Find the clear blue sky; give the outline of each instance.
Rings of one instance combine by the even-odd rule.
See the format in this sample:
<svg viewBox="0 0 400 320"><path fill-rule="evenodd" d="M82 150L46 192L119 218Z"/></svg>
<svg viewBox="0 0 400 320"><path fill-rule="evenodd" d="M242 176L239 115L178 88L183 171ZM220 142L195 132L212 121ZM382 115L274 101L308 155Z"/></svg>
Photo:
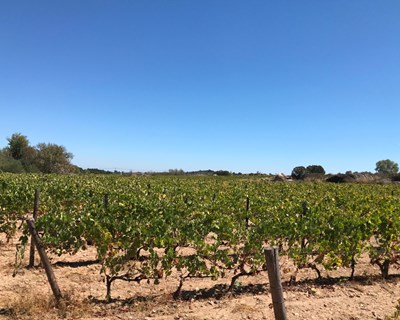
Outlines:
<svg viewBox="0 0 400 320"><path fill-rule="evenodd" d="M12 133L19 132L27 136L33 146L43 141L63 145L74 154L73 163L82 167L139 171L218 169L240 172L290 173L294 166L320 164L329 172L360 171L374 171L377 160L389 159L400 163L400 0L302 0L280 1L258 0L97 0L23 1L0 1L0 147L4 147Z"/></svg>

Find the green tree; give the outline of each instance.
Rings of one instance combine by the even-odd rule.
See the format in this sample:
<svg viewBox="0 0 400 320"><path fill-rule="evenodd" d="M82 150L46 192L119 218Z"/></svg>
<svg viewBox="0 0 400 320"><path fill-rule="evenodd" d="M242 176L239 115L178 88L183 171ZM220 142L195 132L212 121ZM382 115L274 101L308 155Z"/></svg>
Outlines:
<svg viewBox="0 0 400 320"><path fill-rule="evenodd" d="M36 162L37 152L36 148L29 146L25 149L24 153L23 158L20 160L26 172L40 172L35 163Z"/></svg>
<svg viewBox="0 0 400 320"><path fill-rule="evenodd" d="M305 178L306 174L306 168L303 166L297 166L292 170L291 177L296 180L303 180Z"/></svg>
<svg viewBox="0 0 400 320"><path fill-rule="evenodd" d="M11 157L7 151L7 150L4 149L0 151L0 172L1 172L21 173L25 172L24 168L21 162L21 161L15 159Z"/></svg>
<svg viewBox="0 0 400 320"><path fill-rule="evenodd" d="M64 146L59 145L50 143L41 143L36 146L37 153L35 159L35 165L41 172L46 173L68 173L75 172L76 168L70 162L73 157L72 153L69 153Z"/></svg>
<svg viewBox="0 0 400 320"><path fill-rule="evenodd" d="M385 160L381 160L376 163L376 167L375 170L377 173L390 174L397 174L399 170L399 167L397 163L391 160L387 159Z"/></svg>
<svg viewBox="0 0 400 320"><path fill-rule="evenodd" d="M13 159L17 160L21 160L24 156L26 151L29 147L29 141L26 136L25 136L20 133L14 133L11 137L7 138L8 142L8 146L6 149L10 154Z"/></svg>
<svg viewBox="0 0 400 320"><path fill-rule="evenodd" d="M325 175L325 171L323 167L320 165L308 165L306 169L306 175L313 174L320 174Z"/></svg>

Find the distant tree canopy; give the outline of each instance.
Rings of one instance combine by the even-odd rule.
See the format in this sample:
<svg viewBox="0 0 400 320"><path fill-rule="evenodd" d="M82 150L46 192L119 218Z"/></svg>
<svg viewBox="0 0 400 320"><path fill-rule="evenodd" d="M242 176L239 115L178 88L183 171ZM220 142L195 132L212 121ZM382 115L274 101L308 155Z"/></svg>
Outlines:
<svg viewBox="0 0 400 320"><path fill-rule="evenodd" d="M306 167L302 166L298 166L293 169L291 175L292 179L297 180L302 180L306 178L307 176L316 175L325 175L325 171L323 167L320 165L310 165Z"/></svg>
<svg viewBox="0 0 400 320"><path fill-rule="evenodd" d="M183 169L169 169L168 172L168 174L173 175L184 175L185 173Z"/></svg>
<svg viewBox="0 0 400 320"><path fill-rule="evenodd" d="M376 163L376 166L375 171L378 173L388 174L393 175L398 173L399 169L399 167L397 163L391 160L387 159L385 160L381 160Z"/></svg>
<svg viewBox="0 0 400 320"><path fill-rule="evenodd" d="M29 141L26 136L23 135L19 133L14 133L11 137L7 138L8 143L8 147L6 149L10 154L13 159L17 160L21 160L25 155L29 146Z"/></svg>
<svg viewBox="0 0 400 320"><path fill-rule="evenodd" d="M312 174L320 174L324 175L325 173L325 172L324 168L320 165L308 165L306 169L306 173L307 175Z"/></svg>
<svg viewBox="0 0 400 320"><path fill-rule="evenodd" d="M306 168L303 166L296 166L292 171L291 175L292 179L299 180L303 180L305 178L306 174Z"/></svg>
<svg viewBox="0 0 400 320"><path fill-rule="evenodd" d="M11 137L7 138L8 145L0 151L0 172L12 172L16 173L31 172L56 173L71 173L77 171L77 167L71 164L71 162L73 155L67 151L64 146L48 143L40 143L35 147L30 146L28 138L20 133L14 133Z"/></svg>
<svg viewBox="0 0 400 320"><path fill-rule="evenodd" d="M48 143L39 143L37 146L37 156L35 160L36 165L42 173L67 173L71 172L71 162L73 155L67 151L65 147L54 144Z"/></svg>
<svg viewBox="0 0 400 320"><path fill-rule="evenodd" d="M5 150L1 150L0 153L0 172L22 173L26 171L25 170L21 162L21 161L13 159L13 158L9 156L8 152Z"/></svg>
<svg viewBox="0 0 400 320"><path fill-rule="evenodd" d="M104 170L96 168L89 168L85 169L81 169L82 174L83 173L94 174L113 174L113 172L112 171Z"/></svg>

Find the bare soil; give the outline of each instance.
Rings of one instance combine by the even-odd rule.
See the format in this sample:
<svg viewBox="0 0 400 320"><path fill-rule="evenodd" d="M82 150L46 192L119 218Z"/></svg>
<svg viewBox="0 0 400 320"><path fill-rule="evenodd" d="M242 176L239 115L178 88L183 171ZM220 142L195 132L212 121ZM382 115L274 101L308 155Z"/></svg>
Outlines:
<svg viewBox="0 0 400 320"><path fill-rule="evenodd" d="M114 282L112 288L113 301L107 305L105 301L106 286L100 272L100 266L96 261L95 249L91 247L74 255L50 256L57 280L65 299L59 308L55 308L50 288L44 270L39 267L27 269L28 257L27 253L17 274L13 278L16 239L6 244L5 238L0 238L0 319L83 319L87 320L100 319L154 319L167 320L188 319L192 320L221 319L237 320L242 319L274 319L267 274L263 273L256 276L239 278L234 294L225 293L230 281L229 275L225 278L217 280L192 278L185 281L182 290L182 297L176 301L172 296L179 283L178 275L173 275L163 280L157 285L144 281L140 283L119 281ZM349 282L350 269L341 269L323 274L324 280L316 282L316 273L311 270L301 270L297 276L297 284L288 285L293 266L282 256L281 264L284 293L288 319L384 319L395 312L400 296L400 277L397 269L393 269L389 280L382 280L378 268L370 265L367 257L362 257L357 267L355 280Z"/></svg>

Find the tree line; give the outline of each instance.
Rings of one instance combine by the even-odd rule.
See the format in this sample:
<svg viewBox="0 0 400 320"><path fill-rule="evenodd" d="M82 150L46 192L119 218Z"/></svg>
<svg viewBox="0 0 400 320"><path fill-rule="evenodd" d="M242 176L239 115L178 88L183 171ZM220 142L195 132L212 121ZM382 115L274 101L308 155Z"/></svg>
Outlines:
<svg viewBox="0 0 400 320"><path fill-rule="evenodd" d="M72 164L73 154L67 151L64 146L51 143L40 143L35 146L31 146L27 136L18 133L14 133L7 139L8 143L6 147L0 150L0 172L25 173L81 173L104 174L124 174L123 172L115 171L108 171L94 168L84 169ZM321 165L311 165L307 166L298 166L293 169L291 173L291 178L295 180L303 180L311 177L323 177L326 175L325 170ZM388 176L393 178L393 180L400 181L399 170L398 164L391 159L377 161L375 170L377 174ZM203 170L186 172L181 169L171 169L167 172L155 174L182 175L215 175L219 176L240 175L242 173L235 173L224 170L212 171L214 170ZM344 182L350 178L354 178L352 172L346 172L346 174L338 174L333 177L328 177L334 182ZM256 175L261 175L257 171Z"/></svg>
<svg viewBox="0 0 400 320"><path fill-rule="evenodd" d="M337 174L331 174L326 178L326 174L324 168L319 165L311 165L306 167L304 166L298 166L293 169L291 173L291 178L294 180L304 180L308 178L325 178L329 182L354 182L358 180L362 177L364 178L368 176L372 178L373 174L371 172L359 173L355 173L348 171L344 174L339 173ZM394 181L400 181L399 169L399 165L395 162L389 159L381 160L376 163L375 171L379 178L388 178ZM376 180L375 178L372 180Z"/></svg>
<svg viewBox="0 0 400 320"><path fill-rule="evenodd" d="M51 143L40 143L35 146L31 146L28 138L20 133L14 133L11 137L7 138L8 143L6 147L0 150L0 172L25 173L75 173L79 172L79 168L71 163L73 157L72 153L68 152L64 146Z"/></svg>

